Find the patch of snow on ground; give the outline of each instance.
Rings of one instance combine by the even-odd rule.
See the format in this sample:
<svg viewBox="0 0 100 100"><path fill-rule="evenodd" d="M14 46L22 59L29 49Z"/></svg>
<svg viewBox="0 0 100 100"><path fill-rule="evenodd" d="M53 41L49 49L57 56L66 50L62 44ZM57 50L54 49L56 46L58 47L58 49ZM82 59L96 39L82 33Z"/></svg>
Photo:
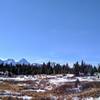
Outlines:
<svg viewBox="0 0 100 100"><path fill-rule="evenodd" d="M95 98L93 97L89 97L80 99L79 97L73 97L72 100L100 100L100 97Z"/></svg>
<svg viewBox="0 0 100 100"><path fill-rule="evenodd" d="M84 100L100 100L100 97L96 98L91 97L87 98L82 99Z"/></svg>
<svg viewBox="0 0 100 100"><path fill-rule="evenodd" d="M85 77L75 77L80 80L78 81L86 81L91 82L96 81L100 81L100 79L97 78L93 76L89 76Z"/></svg>
<svg viewBox="0 0 100 100"><path fill-rule="evenodd" d="M75 79L69 79L65 78L67 79L63 78L54 78L56 79L51 79L48 81L52 84L58 85L62 83L69 82L73 82L77 80Z"/></svg>
<svg viewBox="0 0 100 100"><path fill-rule="evenodd" d="M38 90L34 90L34 91L39 92L45 92L45 90L39 89Z"/></svg>
<svg viewBox="0 0 100 100"><path fill-rule="evenodd" d="M23 100L31 100L33 98L29 96L23 96L23 98L22 96Z"/></svg>
<svg viewBox="0 0 100 100"><path fill-rule="evenodd" d="M67 77L74 77L74 74L67 74Z"/></svg>
<svg viewBox="0 0 100 100"><path fill-rule="evenodd" d="M25 76L19 76L11 78L9 77L0 77L0 80L4 80L2 81L6 80L10 81L8 80L15 81L25 81L32 80L33 81L37 79L31 76L27 76L23 75Z"/></svg>
<svg viewBox="0 0 100 100"><path fill-rule="evenodd" d="M0 97L14 97L19 98L25 100L31 100L32 98L32 97L25 95L26 96L21 96L21 94L17 92L14 92L6 90L2 92L0 92Z"/></svg>

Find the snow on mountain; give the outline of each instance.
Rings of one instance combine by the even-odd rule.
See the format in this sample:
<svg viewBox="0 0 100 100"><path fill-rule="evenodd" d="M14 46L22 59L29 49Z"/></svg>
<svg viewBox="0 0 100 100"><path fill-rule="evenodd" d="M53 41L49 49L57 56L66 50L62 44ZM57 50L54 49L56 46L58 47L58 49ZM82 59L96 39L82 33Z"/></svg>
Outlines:
<svg viewBox="0 0 100 100"><path fill-rule="evenodd" d="M9 64L16 65L16 63L14 59L8 59L4 61L3 60L4 64Z"/></svg>
<svg viewBox="0 0 100 100"><path fill-rule="evenodd" d="M7 65L12 64L14 66L17 64L21 64L21 65L25 64L26 65L30 64L27 60L23 58L24 59L22 59L17 62L13 59L1 60L0 58L0 64L5 64L3 65L9 64Z"/></svg>
<svg viewBox="0 0 100 100"><path fill-rule="evenodd" d="M22 65L24 64L26 65L30 64L26 59L23 58L18 62L17 63Z"/></svg>

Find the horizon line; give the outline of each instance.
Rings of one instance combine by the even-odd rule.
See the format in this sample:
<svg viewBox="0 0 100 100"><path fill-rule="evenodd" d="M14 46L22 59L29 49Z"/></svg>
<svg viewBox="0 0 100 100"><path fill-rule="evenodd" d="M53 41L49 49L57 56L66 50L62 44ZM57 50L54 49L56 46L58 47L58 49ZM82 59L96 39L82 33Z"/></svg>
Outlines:
<svg viewBox="0 0 100 100"><path fill-rule="evenodd" d="M58 59L60 60L52 59L48 59L50 58L46 59L48 58L44 59L39 58L41 59L35 59L31 60L33 59L30 60L24 57L20 58L22 59L18 58L20 59L10 58L0 58L0 60L4 61L10 59L11 60L12 59L16 62L17 62L23 59L27 60L30 64L37 63L41 64L50 62L54 63L65 64L69 63L68 64L72 65L77 62L80 64L82 61L87 64L90 64L96 66L100 64L100 62L94 61L88 61L87 59L87 61L83 59L81 60L73 60L75 61L68 60L64 60Z"/></svg>

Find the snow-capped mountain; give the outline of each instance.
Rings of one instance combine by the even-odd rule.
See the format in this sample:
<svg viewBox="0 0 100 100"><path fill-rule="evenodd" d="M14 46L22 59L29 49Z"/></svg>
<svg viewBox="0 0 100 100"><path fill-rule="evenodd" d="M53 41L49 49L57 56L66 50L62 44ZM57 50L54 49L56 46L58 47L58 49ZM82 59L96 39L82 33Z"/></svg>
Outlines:
<svg viewBox="0 0 100 100"><path fill-rule="evenodd" d="M13 59L1 60L0 58L0 64L4 64L4 65L8 64L12 64L14 66L17 64L21 64L21 65L25 64L26 65L30 64L27 60L23 58L24 59L22 59L17 62Z"/></svg>
<svg viewBox="0 0 100 100"><path fill-rule="evenodd" d="M26 59L23 58L18 62L17 63L22 65L24 64L26 65L30 64Z"/></svg>
<svg viewBox="0 0 100 100"><path fill-rule="evenodd" d="M9 64L16 65L16 63L14 59L8 59L2 62L5 64Z"/></svg>

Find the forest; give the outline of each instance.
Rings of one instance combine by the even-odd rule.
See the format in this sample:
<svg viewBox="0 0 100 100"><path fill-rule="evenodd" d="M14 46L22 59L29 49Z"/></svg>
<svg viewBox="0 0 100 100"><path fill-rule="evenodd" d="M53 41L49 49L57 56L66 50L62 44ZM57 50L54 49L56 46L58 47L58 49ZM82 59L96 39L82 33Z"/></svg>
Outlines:
<svg viewBox="0 0 100 100"><path fill-rule="evenodd" d="M53 74L64 74L62 75L69 74L74 74L75 76L86 75L94 75L94 73L100 73L100 65L96 66L90 65L92 64L86 64L83 60L80 65L78 61L72 65L74 66L72 67L70 67L68 63L62 65L60 64L48 62L49 63L38 64L40 65L36 64L27 64L29 65L21 64L15 64L17 65L9 64L0 64L0 75L2 71L2 73L8 73L9 76L16 75L29 75L44 74L48 74L46 75Z"/></svg>

